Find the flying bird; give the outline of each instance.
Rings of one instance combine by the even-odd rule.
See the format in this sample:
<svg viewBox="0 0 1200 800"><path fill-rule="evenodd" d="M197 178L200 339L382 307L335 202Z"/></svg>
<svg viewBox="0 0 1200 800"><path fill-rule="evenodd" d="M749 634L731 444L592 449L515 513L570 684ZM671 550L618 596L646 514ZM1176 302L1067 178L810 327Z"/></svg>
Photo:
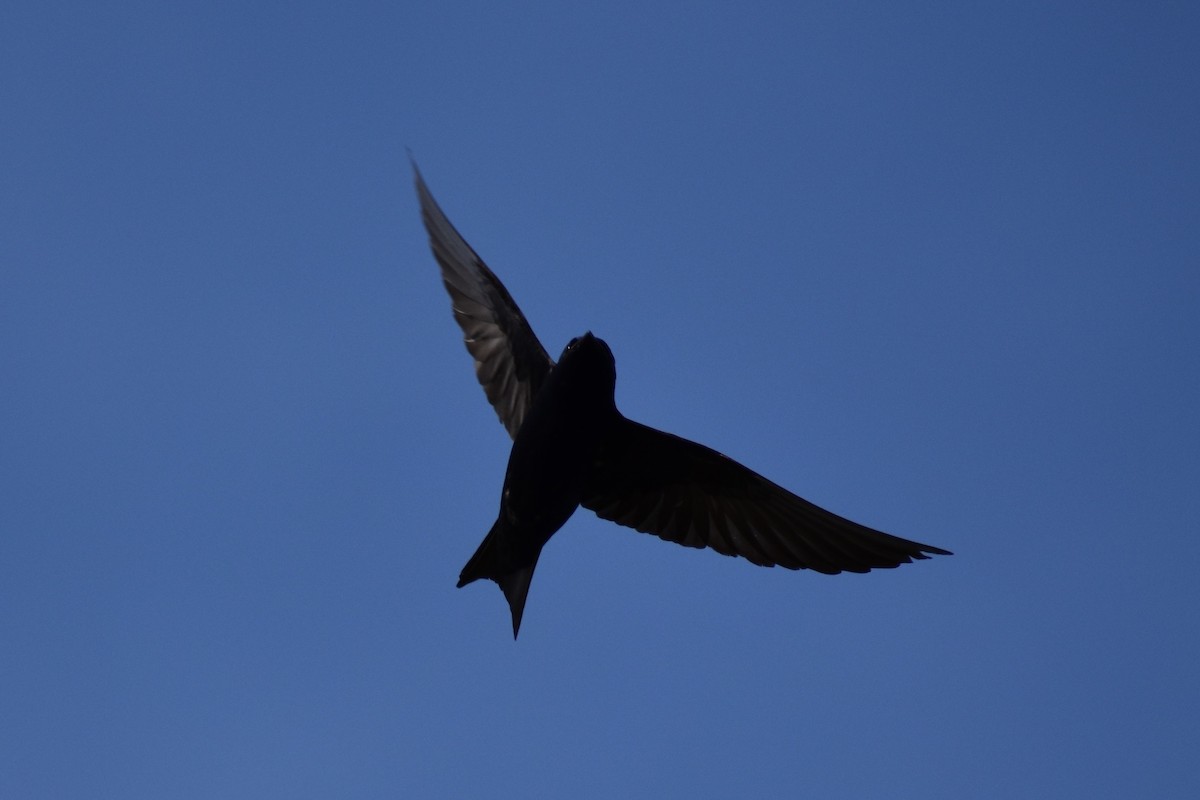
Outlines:
<svg viewBox="0 0 1200 800"><path fill-rule="evenodd" d="M452 225L431 194L414 162L415 182L425 228L480 385L513 440L497 520L461 572L458 588L485 577L499 584L511 609L514 639L518 633L531 581L542 548L580 506L620 525L690 547L712 549L724 555L742 557L757 565L834 574L892 567L950 552L865 527L818 507L708 447L625 418L615 406L616 362L606 342L588 332L569 341L556 362L550 357L507 289Z"/></svg>

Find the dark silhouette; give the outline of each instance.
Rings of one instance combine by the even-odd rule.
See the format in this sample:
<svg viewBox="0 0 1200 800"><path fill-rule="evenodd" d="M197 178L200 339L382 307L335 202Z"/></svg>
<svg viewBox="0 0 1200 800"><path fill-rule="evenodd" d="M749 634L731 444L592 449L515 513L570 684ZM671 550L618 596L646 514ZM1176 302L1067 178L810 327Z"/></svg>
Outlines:
<svg viewBox="0 0 1200 800"><path fill-rule="evenodd" d="M828 574L886 568L949 551L896 537L858 524L817 507L712 449L624 418L614 405L615 361L607 344L589 332L568 342L557 364L551 359L507 290L444 216L413 163L416 187L430 243L482 387L514 442L507 467L498 519L460 574L459 588L483 577L499 584L509 603L516 638L531 580L542 548L580 505L611 521L690 547L709 547L722 554L743 557L758 565L814 570Z"/></svg>

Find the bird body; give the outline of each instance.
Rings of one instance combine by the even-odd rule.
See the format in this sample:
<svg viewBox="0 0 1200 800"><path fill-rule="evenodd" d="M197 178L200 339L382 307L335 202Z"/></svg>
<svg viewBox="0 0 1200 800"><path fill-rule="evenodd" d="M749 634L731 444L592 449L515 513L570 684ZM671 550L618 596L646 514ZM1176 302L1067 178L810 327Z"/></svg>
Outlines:
<svg viewBox="0 0 1200 800"><path fill-rule="evenodd" d="M689 547L705 547L758 564L834 574L892 567L949 551L883 533L826 511L708 447L625 418L615 407L616 362L607 344L589 332L569 342L556 364L549 356L506 288L450 223L433 198L414 163L416 188L431 246L479 380L513 441L496 522L460 574L459 588L483 577L497 582L509 603L516 638L533 573L543 547L581 505L606 520Z"/></svg>
<svg viewBox="0 0 1200 800"><path fill-rule="evenodd" d="M503 485L499 515L493 527L460 574L459 588L484 577L500 584L512 609L514 636L518 630L530 581L543 546L566 522L582 502L602 442L619 419L614 400L615 368L607 344L588 333L571 342L535 397L515 437Z"/></svg>

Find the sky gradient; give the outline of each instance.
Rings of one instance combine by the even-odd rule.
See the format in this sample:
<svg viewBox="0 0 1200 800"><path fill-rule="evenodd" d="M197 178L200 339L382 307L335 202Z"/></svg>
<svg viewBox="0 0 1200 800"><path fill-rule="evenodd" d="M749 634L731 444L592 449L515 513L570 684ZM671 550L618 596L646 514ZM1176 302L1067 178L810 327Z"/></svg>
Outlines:
<svg viewBox="0 0 1200 800"><path fill-rule="evenodd" d="M1191 4L893 3L495 4L204 4L15 2L0 10L0 651L0 797L195 798L220 797L1197 797L1200 459L1200 14ZM494 520L510 442L477 384L421 227L406 147L449 217L505 283L551 354L586 329L606 339L617 358L617 405L631 418L710 445L819 505L873 527L952 550L956 555L860 576L788 572L671 545L579 512L545 548L516 643L502 595L490 582L454 589L458 573Z"/></svg>

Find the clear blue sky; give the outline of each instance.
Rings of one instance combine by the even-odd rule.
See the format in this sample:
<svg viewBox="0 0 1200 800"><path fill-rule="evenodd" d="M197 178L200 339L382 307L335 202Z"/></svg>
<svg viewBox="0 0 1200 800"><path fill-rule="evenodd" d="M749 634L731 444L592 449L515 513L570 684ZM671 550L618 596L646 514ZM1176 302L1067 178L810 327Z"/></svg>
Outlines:
<svg viewBox="0 0 1200 800"><path fill-rule="evenodd" d="M0 11L0 790L3 798L648 797L1197 797L1200 530L1200 14L1193 3L627 3L8 3ZM478 387L421 228L404 147L410 147L447 214L501 276L552 353L587 328L608 340L618 360L617 402L628 416L712 445L832 511L957 553L893 571L835 577L774 570L664 543L579 513L545 550L516 644L503 598L491 583L455 590L456 575L494 519L510 442Z"/></svg>

